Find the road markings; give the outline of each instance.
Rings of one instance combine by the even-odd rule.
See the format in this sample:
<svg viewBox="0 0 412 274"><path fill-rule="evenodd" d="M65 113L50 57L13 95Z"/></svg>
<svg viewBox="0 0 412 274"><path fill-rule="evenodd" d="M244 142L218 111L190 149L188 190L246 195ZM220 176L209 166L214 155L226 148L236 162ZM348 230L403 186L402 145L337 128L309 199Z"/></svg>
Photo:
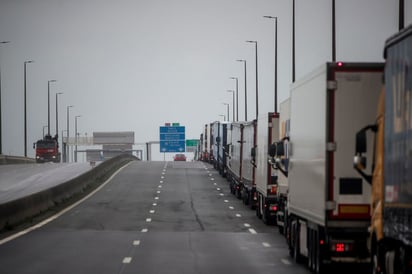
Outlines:
<svg viewBox="0 0 412 274"><path fill-rule="evenodd" d="M234 207L233 206L229 206L229 209L234 210Z"/></svg>
<svg viewBox="0 0 412 274"><path fill-rule="evenodd" d="M266 242L265 242L262 243L263 246L268 248L272 246L268 243Z"/></svg>
<svg viewBox="0 0 412 274"><path fill-rule="evenodd" d="M160 183L161 184L164 182L161 180Z"/></svg>
<svg viewBox="0 0 412 274"><path fill-rule="evenodd" d="M289 260L285 259L281 259L281 262L286 265L291 265L291 262Z"/></svg>
<svg viewBox="0 0 412 274"><path fill-rule="evenodd" d="M214 178L210 178L211 182L212 181L216 180Z"/></svg>
<svg viewBox="0 0 412 274"><path fill-rule="evenodd" d="M157 203L154 203L151 205L156 206L157 206Z"/></svg>
<svg viewBox="0 0 412 274"><path fill-rule="evenodd" d="M156 196L156 197L153 198L156 200L158 200L160 198Z"/></svg>
<svg viewBox="0 0 412 274"><path fill-rule="evenodd" d="M244 223L245 228L246 227L250 227L250 224L246 223Z"/></svg>
<svg viewBox="0 0 412 274"><path fill-rule="evenodd" d="M215 188L219 191L222 189L219 188Z"/></svg>
<svg viewBox="0 0 412 274"><path fill-rule="evenodd" d="M123 263L125 264L129 264L132 260L132 258L130 257L126 257L123 259Z"/></svg>
<svg viewBox="0 0 412 274"><path fill-rule="evenodd" d="M162 188L162 185L159 185L158 188Z"/></svg>
<svg viewBox="0 0 412 274"><path fill-rule="evenodd" d="M217 186L217 183L214 183L215 186Z"/></svg>
<svg viewBox="0 0 412 274"><path fill-rule="evenodd" d="M257 234L256 230L252 229L254 228L250 228L248 229L251 234Z"/></svg>
<svg viewBox="0 0 412 274"><path fill-rule="evenodd" d="M158 189L157 194L160 194L162 192L159 190Z"/></svg>
<svg viewBox="0 0 412 274"><path fill-rule="evenodd" d="M135 240L134 242L133 240L133 245L136 246L140 245L140 240Z"/></svg>
<svg viewBox="0 0 412 274"><path fill-rule="evenodd" d="M143 233L147 233L149 231L147 230L149 229L145 228L140 231Z"/></svg>
<svg viewBox="0 0 412 274"><path fill-rule="evenodd" d="M150 218L146 218L146 222L151 222L153 220Z"/></svg>
<svg viewBox="0 0 412 274"><path fill-rule="evenodd" d="M224 200L225 203L228 203L230 201L228 200Z"/></svg>
<svg viewBox="0 0 412 274"><path fill-rule="evenodd" d="M25 230L10 236L1 240L0 241L0 245L1 245L17 238L37 229L43 226L56 219L80 204L92 196L99 191L104 187L119 173L125 168L129 166L132 163L130 162L118 170L110 177L96 189L82 199L71 205L60 212L45 220Z"/></svg>
<svg viewBox="0 0 412 274"><path fill-rule="evenodd" d="M218 195L223 196L224 196L224 193L221 193Z"/></svg>
<svg viewBox="0 0 412 274"><path fill-rule="evenodd" d="M238 217L242 217L242 215L241 214L237 214L234 216Z"/></svg>
<svg viewBox="0 0 412 274"><path fill-rule="evenodd" d="M155 212L155 210L150 210L149 213L154 214Z"/></svg>
<svg viewBox="0 0 412 274"><path fill-rule="evenodd" d="M164 179L166 177L162 176L161 175L161 179Z"/></svg>

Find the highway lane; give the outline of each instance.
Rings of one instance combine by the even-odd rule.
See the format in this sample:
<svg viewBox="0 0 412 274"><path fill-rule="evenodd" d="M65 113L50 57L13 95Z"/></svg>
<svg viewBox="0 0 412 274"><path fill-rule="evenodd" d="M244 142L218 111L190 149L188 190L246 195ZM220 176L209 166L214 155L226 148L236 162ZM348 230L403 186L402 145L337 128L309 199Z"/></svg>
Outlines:
<svg viewBox="0 0 412 274"><path fill-rule="evenodd" d="M255 217L255 213L242 205L241 201L229 193L228 183L209 165L199 162L133 162L116 175L112 180L93 196L46 225L23 236L0 245L0 273L177 273L309 273L303 266L294 264L288 255L284 238L278 233L275 227L268 227Z"/></svg>

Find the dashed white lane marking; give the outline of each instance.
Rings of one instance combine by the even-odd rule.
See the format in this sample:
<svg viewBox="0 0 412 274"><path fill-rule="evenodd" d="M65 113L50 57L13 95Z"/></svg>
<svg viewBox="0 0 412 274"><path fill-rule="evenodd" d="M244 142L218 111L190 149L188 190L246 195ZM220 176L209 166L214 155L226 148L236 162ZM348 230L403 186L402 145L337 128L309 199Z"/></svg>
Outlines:
<svg viewBox="0 0 412 274"><path fill-rule="evenodd" d="M269 247L268 248L272 246L268 243L266 242L264 242L261 244L265 247Z"/></svg>
<svg viewBox="0 0 412 274"><path fill-rule="evenodd" d="M162 185L159 185L158 188L162 188Z"/></svg>
<svg viewBox="0 0 412 274"><path fill-rule="evenodd" d="M158 189L157 194L160 194L162 192L159 190Z"/></svg>
<svg viewBox="0 0 412 274"><path fill-rule="evenodd" d="M215 186L217 186L217 183L214 183Z"/></svg>
<svg viewBox="0 0 412 274"><path fill-rule="evenodd" d="M156 200L158 200L160 198L156 196L156 197L153 198Z"/></svg>
<svg viewBox="0 0 412 274"><path fill-rule="evenodd" d="M151 205L156 206L157 206L157 203L154 203Z"/></svg>
<svg viewBox="0 0 412 274"><path fill-rule="evenodd" d="M244 223L245 228L246 227L250 227L250 224L246 223Z"/></svg>
<svg viewBox="0 0 412 274"><path fill-rule="evenodd" d="M145 233L149 231L147 230L149 229L145 228L140 231L143 233Z"/></svg>
<svg viewBox="0 0 412 274"><path fill-rule="evenodd" d="M161 179L164 179L166 177L162 176L161 175Z"/></svg>
<svg viewBox="0 0 412 274"><path fill-rule="evenodd" d="M230 201L228 200L224 200L225 203L228 203Z"/></svg>
<svg viewBox="0 0 412 274"><path fill-rule="evenodd" d="M291 262L289 260L285 259L281 259L281 262L286 265L291 265Z"/></svg>
<svg viewBox="0 0 412 274"><path fill-rule="evenodd" d="M219 188L215 188L219 191L222 189Z"/></svg>
<svg viewBox="0 0 412 274"><path fill-rule="evenodd" d="M212 178L209 180L213 181L216 179Z"/></svg>
<svg viewBox="0 0 412 274"><path fill-rule="evenodd" d="M136 246L140 245L140 240L135 240L134 242L133 240L133 245Z"/></svg>
<svg viewBox="0 0 412 274"><path fill-rule="evenodd" d="M150 214L154 214L155 212L155 210L150 210L149 212Z"/></svg>
<svg viewBox="0 0 412 274"><path fill-rule="evenodd" d="M162 180L158 183L162 184L164 182Z"/></svg>
<svg viewBox="0 0 412 274"><path fill-rule="evenodd" d="M224 193L221 193L218 195L223 196L224 196Z"/></svg>
<svg viewBox="0 0 412 274"><path fill-rule="evenodd" d="M213 175L209 173L209 176L211 176Z"/></svg>
<svg viewBox="0 0 412 274"><path fill-rule="evenodd" d="M151 222L153 220L150 218L146 218L146 222Z"/></svg>
<svg viewBox="0 0 412 274"><path fill-rule="evenodd" d="M252 229L254 228L250 228L248 229L251 234L257 234L256 230Z"/></svg>
<svg viewBox="0 0 412 274"><path fill-rule="evenodd" d="M123 263L125 264L129 264L132 260L132 258L130 257L126 257L123 259Z"/></svg>
<svg viewBox="0 0 412 274"><path fill-rule="evenodd" d="M234 207L233 206L229 206L229 209L234 210Z"/></svg>
<svg viewBox="0 0 412 274"><path fill-rule="evenodd" d="M241 214L237 214L234 216L238 217L242 217L242 215Z"/></svg>

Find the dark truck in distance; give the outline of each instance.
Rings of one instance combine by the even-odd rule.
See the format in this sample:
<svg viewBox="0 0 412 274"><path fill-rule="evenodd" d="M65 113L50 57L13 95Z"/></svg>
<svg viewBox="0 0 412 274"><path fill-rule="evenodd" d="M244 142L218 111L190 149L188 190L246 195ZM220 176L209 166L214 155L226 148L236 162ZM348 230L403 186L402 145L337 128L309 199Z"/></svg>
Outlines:
<svg viewBox="0 0 412 274"><path fill-rule="evenodd" d="M33 144L33 148L35 149L35 158L37 163L52 162L58 163L60 162L60 158L59 145L57 139L57 135L54 137L49 136L51 135L47 135L42 139L38 140L37 142Z"/></svg>

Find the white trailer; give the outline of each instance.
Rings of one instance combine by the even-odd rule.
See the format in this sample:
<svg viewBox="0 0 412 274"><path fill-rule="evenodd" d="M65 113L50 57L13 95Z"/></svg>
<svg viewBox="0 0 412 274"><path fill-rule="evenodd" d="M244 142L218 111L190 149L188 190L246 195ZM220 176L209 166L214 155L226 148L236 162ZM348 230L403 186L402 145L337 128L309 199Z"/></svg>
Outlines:
<svg viewBox="0 0 412 274"><path fill-rule="evenodd" d="M353 149L355 145L355 134L359 128L374 121L376 113L374 107L367 107L377 105L378 96L382 85L383 63L327 63L292 85L290 97L291 111L289 163L288 178L289 183L287 237L291 255L298 261L303 257L307 258L308 267L317 273L324 272L326 267L333 262L368 262L370 256L367 248L368 228L370 221L370 185L352 168ZM374 151L371 147L368 151Z"/></svg>
<svg viewBox="0 0 412 274"><path fill-rule="evenodd" d="M287 204L288 182L289 151L290 125L290 97L284 101L280 103L280 113L279 134L279 139L283 146L283 155L276 159L277 162L275 166L277 166L278 170L278 183L277 194L278 200L277 221L277 225L281 234L284 232L285 223L287 214Z"/></svg>
<svg viewBox="0 0 412 274"><path fill-rule="evenodd" d="M256 215L268 224L272 224L276 223L278 203L277 202L277 170L273 169L271 158L269 155L269 149L271 145L279 140L279 113L267 113L269 114L259 116L257 122L257 145L255 151L255 159L256 169L255 174L256 194L257 198Z"/></svg>
<svg viewBox="0 0 412 274"><path fill-rule="evenodd" d="M242 158L242 179L240 183L241 197L245 205L249 205L251 208L255 208L257 200L256 193L256 189L254 181L255 173L255 165L254 160L252 156L252 152L256 145L256 121L252 121L243 123L242 140L242 147L243 151Z"/></svg>

